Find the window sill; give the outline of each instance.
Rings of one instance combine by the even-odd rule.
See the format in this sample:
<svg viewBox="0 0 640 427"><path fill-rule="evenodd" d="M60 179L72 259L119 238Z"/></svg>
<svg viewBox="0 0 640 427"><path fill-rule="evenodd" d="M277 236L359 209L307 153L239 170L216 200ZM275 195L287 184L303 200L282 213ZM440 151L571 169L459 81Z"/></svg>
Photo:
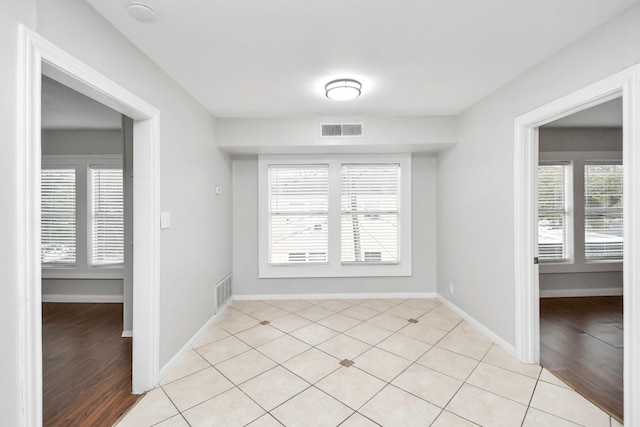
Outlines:
<svg viewBox="0 0 640 427"><path fill-rule="evenodd" d="M277 266L267 265L259 267L259 278L333 278L366 277L406 277L412 275L411 264L376 264L356 265L352 264L346 265L336 268L332 268L327 265L319 265L295 265Z"/></svg>
<svg viewBox="0 0 640 427"><path fill-rule="evenodd" d="M619 262L608 260L607 262L601 261L594 262L572 263L540 264L540 274L572 273L606 272L617 271L623 271L623 264L620 260Z"/></svg>
<svg viewBox="0 0 640 427"><path fill-rule="evenodd" d="M42 267L42 279L120 279L124 279L124 270L121 266L115 267L94 268L94 269L88 271L82 270L77 270L76 268L62 267Z"/></svg>

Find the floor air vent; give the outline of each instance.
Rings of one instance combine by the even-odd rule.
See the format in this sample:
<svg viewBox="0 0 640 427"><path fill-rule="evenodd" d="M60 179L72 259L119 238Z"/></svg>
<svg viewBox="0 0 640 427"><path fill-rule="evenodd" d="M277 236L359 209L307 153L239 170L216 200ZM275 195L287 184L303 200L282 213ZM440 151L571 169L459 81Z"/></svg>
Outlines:
<svg viewBox="0 0 640 427"><path fill-rule="evenodd" d="M321 133L322 137L359 137L363 136L363 124L360 123L356 124L321 124Z"/></svg>
<svg viewBox="0 0 640 427"><path fill-rule="evenodd" d="M228 275L216 284L215 289L215 302L216 312L218 312L228 301L232 294L232 276Z"/></svg>

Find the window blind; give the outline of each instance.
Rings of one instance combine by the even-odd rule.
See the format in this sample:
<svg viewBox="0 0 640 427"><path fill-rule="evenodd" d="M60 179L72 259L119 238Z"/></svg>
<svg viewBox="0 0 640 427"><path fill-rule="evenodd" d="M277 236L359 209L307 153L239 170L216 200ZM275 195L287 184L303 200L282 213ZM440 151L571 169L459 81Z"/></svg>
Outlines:
<svg viewBox="0 0 640 427"><path fill-rule="evenodd" d="M124 255L123 174L122 169L93 167L91 166L91 190L92 226L91 261L92 265L118 264L123 263Z"/></svg>
<svg viewBox="0 0 640 427"><path fill-rule="evenodd" d="M41 174L41 263L75 264L76 260L76 180L75 169L42 169Z"/></svg>
<svg viewBox="0 0 640 427"><path fill-rule="evenodd" d="M567 213L566 176L568 172L569 164L554 164L552 165L539 165L538 170L538 234L539 260L544 261L568 259L567 242Z"/></svg>
<svg viewBox="0 0 640 427"><path fill-rule="evenodd" d="M623 188L622 184L623 174L622 164L603 164L585 164L585 259L600 259L623 258L623 209L622 202Z"/></svg>
<svg viewBox="0 0 640 427"><path fill-rule="evenodd" d="M269 165L269 214L270 218L269 231L269 264L277 264L326 263L328 259L328 202L329 190L328 165Z"/></svg>
<svg viewBox="0 0 640 427"><path fill-rule="evenodd" d="M400 164L393 164L343 164L341 168L341 259L343 263L398 263L398 217Z"/></svg>

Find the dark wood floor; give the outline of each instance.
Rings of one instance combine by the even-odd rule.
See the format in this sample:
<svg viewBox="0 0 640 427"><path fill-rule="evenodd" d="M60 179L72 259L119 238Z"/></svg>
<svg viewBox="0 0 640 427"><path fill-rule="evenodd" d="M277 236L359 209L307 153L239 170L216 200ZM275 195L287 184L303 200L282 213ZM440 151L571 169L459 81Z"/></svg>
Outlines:
<svg viewBox="0 0 640 427"><path fill-rule="evenodd" d="M111 426L139 397L131 394L131 360L132 338L121 338L122 328L122 304L43 303L43 374L44 426Z"/></svg>
<svg viewBox="0 0 640 427"><path fill-rule="evenodd" d="M590 400L621 422L623 418L623 332L622 297L584 297L582 298L547 298L540 301L541 364Z"/></svg>

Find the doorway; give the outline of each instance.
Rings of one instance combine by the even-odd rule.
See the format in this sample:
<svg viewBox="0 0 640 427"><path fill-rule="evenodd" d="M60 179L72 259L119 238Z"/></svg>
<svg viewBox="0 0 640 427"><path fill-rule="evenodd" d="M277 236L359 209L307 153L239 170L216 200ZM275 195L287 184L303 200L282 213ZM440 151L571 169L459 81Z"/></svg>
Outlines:
<svg viewBox="0 0 640 427"><path fill-rule="evenodd" d="M112 424L138 398L131 393L132 319L131 282L132 244L131 240L132 210L131 186L132 166L131 120L111 109L43 75L42 79L41 138L41 218L43 350L43 424L49 426L67 426L70 420L81 420L90 424Z"/></svg>
<svg viewBox="0 0 640 427"><path fill-rule="evenodd" d="M620 422L623 418L623 313L622 309L623 277L623 228L622 99L617 98L539 127L538 204L538 244L540 307L540 364Z"/></svg>
<svg viewBox="0 0 640 427"><path fill-rule="evenodd" d="M640 424L640 410L635 404L640 398L640 329L637 325L640 318L640 290L636 285L640 276L640 245L640 227L640 164L640 65L630 68L516 118L515 123L515 207L514 211L515 237L516 343L516 356L524 363L540 363L539 265L534 261L538 254L537 199L537 179L539 127L558 119L620 97L623 105L623 157L625 165L623 175L625 216L623 230L624 242L623 257L625 262L623 276L624 300L623 304L624 344L624 419L628 425Z"/></svg>
<svg viewBox="0 0 640 427"><path fill-rule="evenodd" d="M19 280L23 285L20 290L20 328L23 332L20 351L22 355L21 374L23 412L26 426L37 426L42 424L42 338L40 245L41 237L40 221L41 125L41 78L43 74L133 119L134 151L134 167L138 173L133 185L134 210L133 215L133 233L135 268L133 272L133 343L132 392L138 394L150 389L157 384L159 368L158 327L159 247L159 110L66 53L25 27L20 26L22 83L20 99L24 101L21 106L18 127L21 131L22 148L17 163L19 179L17 185L22 196L17 207L21 221L18 225L18 236L23 245L21 252L24 261Z"/></svg>

